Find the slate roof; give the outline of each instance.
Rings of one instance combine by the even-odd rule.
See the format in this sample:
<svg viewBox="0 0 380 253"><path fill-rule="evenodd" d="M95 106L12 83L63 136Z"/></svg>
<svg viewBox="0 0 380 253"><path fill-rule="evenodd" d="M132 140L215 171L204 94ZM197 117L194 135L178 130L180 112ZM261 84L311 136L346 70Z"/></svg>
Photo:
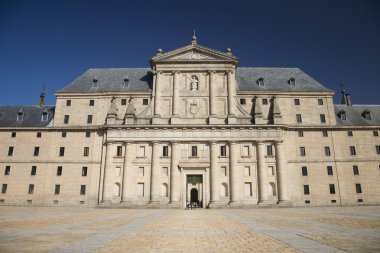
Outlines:
<svg viewBox="0 0 380 253"><path fill-rule="evenodd" d="M0 127L45 127L54 119L55 106L43 106L39 108L38 106L0 106ZM23 114L24 112L23 120L17 120L18 113L22 107ZM42 121L42 113L46 110L48 114L48 121Z"/></svg>
<svg viewBox="0 0 380 253"><path fill-rule="evenodd" d="M350 106L342 105L334 105L334 108L336 117L337 125L340 126L380 126L380 105L354 105ZM367 109L370 113L371 119L369 120L365 119L362 114ZM345 112L346 116L346 120L342 120L338 115L341 110Z"/></svg>
<svg viewBox="0 0 380 253"><path fill-rule="evenodd" d="M298 68L267 68L245 67L241 67L236 69L236 78L238 86L238 90L243 91L276 91L295 92L299 91L304 92L320 92L327 91L331 92L332 90L328 89ZM259 77L263 79L264 85L259 87L258 82ZM289 81L292 77L295 81L295 85L291 85Z"/></svg>

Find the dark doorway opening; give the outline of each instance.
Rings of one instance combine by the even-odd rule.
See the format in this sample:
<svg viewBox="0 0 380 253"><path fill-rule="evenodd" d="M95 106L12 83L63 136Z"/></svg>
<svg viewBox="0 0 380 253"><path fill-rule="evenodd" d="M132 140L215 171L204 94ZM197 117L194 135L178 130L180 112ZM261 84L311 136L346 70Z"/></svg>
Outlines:
<svg viewBox="0 0 380 253"><path fill-rule="evenodd" d="M193 203L199 203L198 194L198 190L194 188L192 188L190 193L191 197L190 201Z"/></svg>

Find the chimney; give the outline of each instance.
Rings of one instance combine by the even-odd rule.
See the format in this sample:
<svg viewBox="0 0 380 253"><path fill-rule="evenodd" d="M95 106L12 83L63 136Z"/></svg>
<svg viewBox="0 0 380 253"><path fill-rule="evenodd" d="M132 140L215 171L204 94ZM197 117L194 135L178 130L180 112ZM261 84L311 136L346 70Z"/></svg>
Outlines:
<svg viewBox="0 0 380 253"><path fill-rule="evenodd" d="M352 106L351 99L350 100L350 95L348 92L347 94L345 90L340 91L342 92L342 100L341 104L343 104L347 106Z"/></svg>
<svg viewBox="0 0 380 253"><path fill-rule="evenodd" d="M39 109L40 108L45 105L44 99L45 97L45 88L44 85L40 93L40 97L38 105Z"/></svg>

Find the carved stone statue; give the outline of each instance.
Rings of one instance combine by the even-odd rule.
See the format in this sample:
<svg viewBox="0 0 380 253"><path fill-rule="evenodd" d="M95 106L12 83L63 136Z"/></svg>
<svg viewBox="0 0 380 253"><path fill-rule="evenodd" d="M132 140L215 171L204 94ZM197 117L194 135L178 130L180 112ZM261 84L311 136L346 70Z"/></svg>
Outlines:
<svg viewBox="0 0 380 253"><path fill-rule="evenodd" d="M198 88L198 81L196 76L192 76L191 83L191 90L197 90Z"/></svg>

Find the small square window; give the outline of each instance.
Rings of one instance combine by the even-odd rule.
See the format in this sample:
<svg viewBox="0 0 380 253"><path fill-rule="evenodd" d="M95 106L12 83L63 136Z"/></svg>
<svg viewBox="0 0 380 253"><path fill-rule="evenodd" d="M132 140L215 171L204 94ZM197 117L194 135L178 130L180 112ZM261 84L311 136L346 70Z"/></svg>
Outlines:
<svg viewBox="0 0 380 253"><path fill-rule="evenodd" d="M378 137L379 135L378 131L373 131L373 136Z"/></svg>
<svg viewBox="0 0 380 253"><path fill-rule="evenodd" d="M327 174L330 176L334 175L333 174L333 170L332 166L327 166Z"/></svg>
<svg viewBox="0 0 380 253"><path fill-rule="evenodd" d="M88 168L86 167L82 167L82 176L87 176L87 172Z"/></svg>
<svg viewBox="0 0 380 253"><path fill-rule="evenodd" d="M305 147L300 147L300 156L306 156L306 152Z"/></svg>
<svg viewBox="0 0 380 253"><path fill-rule="evenodd" d="M296 119L297 123L302 123L302 118L301 114L296 114Z"/></svg>
<svg viewBox="0 0 380 253"><path fill-rule="evenodd" d="M350 130L348 131L347 132L347 136L352 137L353 136L353 132Z"/></svg>
<svg viewBox="0 0 380 253"><path fill-rule="evenodd" d="M94 100L89 100L89 106L94 106Z"/></svg>
<svg viewBox="0 0 380 253"><path fill-rule="evenodd" d="M357 200L359 203L363 202L363 199L359 199Z"/></svg>
<svg viewBox="0 0 380 253"><path fill-rule="evenodd" d="M66 138L67 136L67 132L61 132L61 136L62 138Z"/></svg>
<svg viewBox="0 0 380 253"><path fill-rule="evenodd" d="M380 154L380 145L377 145L376 148L376 153L379 154Z"/></svg>
<svg viewBox="0 0 380 253"><path fill-rule="evenodd" d="M121 105L126 105L127 101L127 99L121 99Z"/></svg>
<svg viewBox="0 0 380 253"><path fill-rule="evenodd" d="M318 99L318 105L323 105L323 99Z"/></svg>
<svg viewBox="0 0 380 253"><path fill-rule="evenodd" d="M69 115L64 115L64 124L68 124L69 122Z"/></svg>
<svg viewBox="0 0 380 253"><path fill-rule="evenodd" d="M37 138L41 138L42 134L41 132L37 132L36 136Z"/></svg>
<svg viewBox="0 0 380 253"><path fill-rule="evenodd" d="M327 156L331 156L330 147L324 147L326 157Z"/></svg>
<svg viewBox="0 0 380 253"><path fill-rule="evenodd" d="M245 98L241 98L240 100L240 104L243 105L247 104L246 103L246 99Z"/></svg>
<svg viewBox="0 0 380 253"><path fill-rule="evenodd" d="M311 203L310 200L305 200L305 204L310 204Z"/></svg>
<svg viewBox="0 0 380 253"><path fill-rule="evenodd" d="M59 176L63 175L62 174L62 166L58 166L57 169L56 175Z"/></svg>
<svg viewBox="0 0 380 253"><path fill-rule="evenodd" d="M91 132L86 132L85 135L86 138L89 138L91 136Z"/></svg>
<svg viewBox="0 0 380 253"><path fill-rule="evenodd" d="M267 105L268 103L268 99L262 99L262 103L263 105Z"/></svg>
<svg viewBox="0 0 380 253"><path fill-rule="evenodd" d="M325 114L320 114L320 122L322 123L326 123L326 121Z"/></svg>
<svg viewBox="0 0 380 253"><path fill-rule="evenodd" d="M12 132L11 135L12 138L15 138L16 136L16 132Z"/></svg>
<svg viewBox="0 0 380 253"><path fill-rule="evenodd" d="M328 137L328 131L324 130L323 130L322 134L323 132L323 137Z"/></svg>
<svg viewBox="0 0 380 253"><path fill-rule="evenodd" d="M357 165L354 165L353 168L353 174L355 175L359 175L359 169Z"/></svg>
<svg viewBox="0 0 380 253"><path fill-rule="evenodd" d="M149 101L150 100L146 98L144 99L143 100L143 105L148 105Z"/></svg>
<svg viewBox="0 0 380 253"><path fill-rule="evenodd" d="M336 203L336 200L331 200L331 203Z"/></svg>
<svg viewBox="0 0 380 253"><path fill-rule="evenodd" d="M298 131L298 137L304 137L304 132L302 131Z"/></svg>
<svg viewBox="0 0 380 253"><path fill-rule="evenodd" d="M87 118L87 124L92 124L93 119L93 115L88 115Z"/></svg>
<svg viewBox="0 0 380 253"><path fill-rule="evenodd" d="M66 106L71 106L71 100L66 100Z"/></svg>
<svg viewBox="0 0 380 253"><path fill-rule="evenodd" d="M294 105L300 105L300 100L298 99L294 99Z"/></svg>
<svg viewBox="0 0 380 253"><path fill-rule="evenodd" d="M306 166L302 166L302 176L308 176L308 171Z"/></svg>

